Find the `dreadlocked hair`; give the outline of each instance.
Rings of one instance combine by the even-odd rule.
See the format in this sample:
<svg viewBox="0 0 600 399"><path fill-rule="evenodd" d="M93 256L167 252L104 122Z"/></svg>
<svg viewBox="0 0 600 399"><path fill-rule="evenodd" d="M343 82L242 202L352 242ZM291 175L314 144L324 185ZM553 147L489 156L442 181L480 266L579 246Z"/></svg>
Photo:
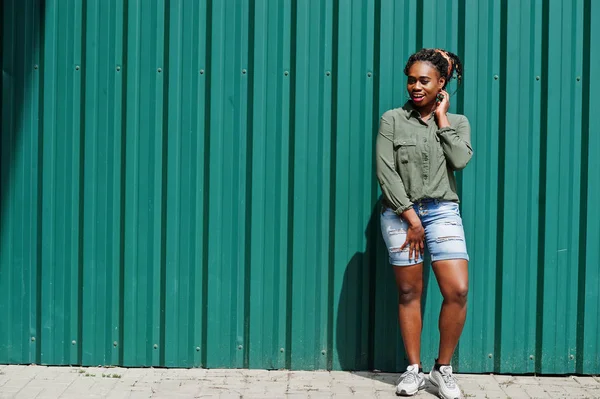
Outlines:
<svg viewBox="0 0 600 399"><path fill-rule="evenodd" d="M456 78L459 85L461 84L463 76L463 68L462 63L457 55L448 51L440 49L423 49L410 56L404 69L404 73L408 76L409 70L415 62L427 62L433 65L437 69L440 74L440 76L445 78L444 89L451 79Z"/></svg>

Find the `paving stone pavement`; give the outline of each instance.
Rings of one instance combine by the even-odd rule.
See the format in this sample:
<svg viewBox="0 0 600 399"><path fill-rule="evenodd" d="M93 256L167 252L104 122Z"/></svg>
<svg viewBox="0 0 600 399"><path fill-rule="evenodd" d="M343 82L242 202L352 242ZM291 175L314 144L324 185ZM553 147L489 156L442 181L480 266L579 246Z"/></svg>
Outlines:
<svg viewBox="0 0 600 399"><path fill-rule="evenodd" d="M236 369L181 369L81 367L61 367L0 365L0 398L47 399L84 399L107 398L123 399L154 398L160 399L207 398L229 399L322 398L395 398L395 383L399 374L365 372L289 371L285 370L275 371ZM600 378L575 376L557 377L458 374L457 378L465 398L511 399L532 398L600 398ZM414 397L421 399L436 397L437 390L428 383L425 389Z"/></svg>

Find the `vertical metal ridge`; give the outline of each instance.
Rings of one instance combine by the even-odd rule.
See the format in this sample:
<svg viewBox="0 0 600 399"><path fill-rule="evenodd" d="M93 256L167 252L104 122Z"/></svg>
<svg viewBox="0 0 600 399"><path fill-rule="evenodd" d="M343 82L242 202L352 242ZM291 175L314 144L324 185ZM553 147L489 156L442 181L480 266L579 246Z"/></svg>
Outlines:
<svg viewBox="0 0 600 399"><path fill-rule="evenodd" d="M294 199L295 189L294 168L295 164L296 120L296 79L298 68L297 52L298 14L298 2L293 0L291 10L291 30L290 63L291 75L290 84L289 123L289 146L288 153L289 159L288 180L289 183L287 195L288 201L288 216L287 257L286 308L286 341L285 364L285 369L291 369L292 365L292 339L293 333L292 329L293 313L293 292L294 238L294 223L295 203Z"/></svg>
<svg viewBox="0 0 600 399"><path fill-rule="evenodd" d="M590 72L590 51L583 51L583 67L582 76L583 86L581 114L582 135L581 146L581 168L580 201L579 228L580 235L578 253L579 253L578 276L577 315L576 352L575 354L576 362L575 372L583 375L584 361L585 310L586 298L586 272L587 260L588 202L588 176L589 158L588 154L590 129L590 84L592 76ZM583 21L583 49L591 49L591 0L584 0Z"/></svg>
<svg viewBox="0 0 600 399"><path fill-rule="evenodd" d="M288 293L291 288L288 284L288 273L291 267L287 260L292 250L287 244L291 242L289 237L293 227L287 224L291 214L292 204L288 203L288 196L294 192L290 190L290 183L288 179L293 161L289 151L293 148L293 134L288 130L293 120L290 115L291 100L293 93L290 78L286 84L281 86L277 92L279 98L285 100L280 109L281 115L277 120L278 125L285 129L287 134L282 140L276 143L281 155L278 160L286 167L276 175L282 183L280 190L281 194L277 208L278 212L278 219L286 222L285 235L280 238L280 243L285 245L285 250L278 254L278 260L282 266L279 276L280 286L279 295L281 302L278 307L279 334L278 342L284 349L284 354L280 352L278 364L283 368L286 364L286 351L292 347L287 345L286 336L288 316L288 302L292 304L288 297ZM294 24L292 20L292 1L288 0L278 14L281 19L280 30L285 26L284 34L281 39L279 46L283 59L282 67L287 68L293 75L297 74L293 61L294 51L291 46L293 41L292 35Z"/></svg>
<svg viewBox="0 0 600 399"><path fill-rule="evenodd" d="M597 266L600 262L600 226L597 222L600 218L600 212L597 206L593 206L600 195L600 180L597 176L597 172L600 168L600 130L592 121L597 116L594 112L600 103L600 99L596 94L599 90L600 85L594 74L583 81L590 86L589 91L590 95L586 107L586 111L589 115L589 123L590 129L588 137L589 141L588 158L588 184L587 212L588 222L586 236L587 245L586 252L586 292L583 352L577 354L584 357L583 372L587 374L598 374L600 367L600 343L598 339L600 331L600 280L600 270ZM597 22L600 17L600 6L597 1L589 1L589 8L585 11L591 13L591 23L589 27L590 49L598 48L600 41L600 26ZM589 60L590 76L595 71L593 66L599 64L600 54L596 51L589 51Z"/></svg>
<svg viewBox="0 0 600 399"><path fill-rule="evenodd" d="M544 305L545 252L546 246L545 236L546 204L547 156L548 100L549 60L548 56L549 50L549 2L545 1L542 5L542 81L540 113L540 170L539 203L540 207L538 217L538 259L537 272L538 276L537 280L542 283L537 284L536 319L536 334L535 373L541 373L542 369Z"/></svg>
<svg viewBox="0 0 600 399"><path fill-rule="evenodd" d="M416 6L416 16L415 18L417 26L416 33L416 52L423 48L424 24L424 0L416 0L417 5Z"/></svg>
<svg viewBox="0 0 600 399"><path fill-rule="evenodd" d="M124 0L125 13L124 18L124 31L125 39L123 48L124 54L124 86L123 95L124 103L122 117L123 130L122 135L122 210L122 267L122 314L123 320L130 320L130 315L135 313L138 300L137 295L128 298L130 282L125 283L127 278L138 278L134 274L131 260L133 252L137 250L137 243L132 238L136 230L130 220L139 216L135 208L136 193L134 189L137 183L136 173L137 167L136 163L137 157L135 150L135 134L139 123L134 116L139 112L139 96L136 89L139 85L139 72L133 68L138 65L137 43L139 38L139 16L130 0ZM131 356L137 348L134 341L130 337L138 331L137 319L133 321L122 325L121 340L120 344L122 351L122 364L126 366L135 364L148 365L145 360L138 360L138 356ZM139 355L145 355L145 351Z"/></svg>
<svg viewBox="0 0 600 399"><path fill-rule="evenodd" d="M40 78L38 104L39 119L38 120L38 144L37 153L38 159L37 182L37 194L38 198L36 211L37 221L36 242L37 240L36 258L36 329L35 360L37 364L41 364L42 360L41 355L42 329L42 250L43 227L42 224L43 219L42 215L43 205L42 199L43 195L43 154L44 142L43 138L44 126L44 109L43 104L45 95L44 90L45 63L42 62L45 60L45 13L46 7L45 0L40 0L40 4L39 55L39 70Z"/></svg>
<svg viewBox="0 0 600 399"><path fill-rule="evenodd" d="M89 231L87 224L95 225L98 216L96 197L99 177L97 157L92 150L87 153L86 146L96 149L99 145L96 130L96 115L100 114L97 95L99 83L98 70L98 50L91 47L89 54L82 53L81 67L83 76L81 84L86 86L86 93L95 100L89 101L84 94L81 106L81 119L85 119L86 107L90 108L90 119L82 123L82 127L79 133L86 136L80 143L80 160L87 159L87 166L82 161L79 166L82 170L80 174L80 203L79 270L79 309L78 320L81 325L77 341L82 344L82 352L95 352L98 348L94 341L94 334L86 334L85 324L96 325L95 320L98 316L95 312L84 312L83 308L88 305L88 296L83 294L83 283L86 283L86 291L91 299L100 295L94 295L98 287L95 264L97 249L100 245L95 229ZM82 48L89 38L98 37L98 7L93 6L82 12L82 25L84 20L90 33L83 32ZM84 359L80 359L77 364L91 363L88 356ZM89 250L93 255L87 256L85 250ZM83 187L82 181L88 180L88 184ZM92 80L88 86L87 82L88 79ZM93 19L89 24L87 18ZM83 267L87 263L90 267ZM85 132L87 127L90 132ZM89 64L89 70L85 67ZM96 18L91 17L93 14ZM94 329L94 333L98 330Z"/></svg>
<svg viewBox="0 0 600 399"><path fill-rule="evenodd" d="M181 315L186 308L186 304L182 303L180 297L190 293L184 286L185 282L193 282L193 278L182 270L187 266L182 264L182 253L187 245L184 236L190 233L181 218L182 213L194 212L184 208L181 190L182 182L187 180L190 185L192 184L185 169L195 170L193 164L186 168L181 166L189 162L183 150L185 140L182 123L183 115L186 111L183 106L183 90L181 82L184 75L184 67L182 33L183 29L182 12L175 9L169 18L169 28L165 28L165 35L175 26L173 34L169 33L169 47L174 47L168 58L164 55L163 63L168 73L165 80L169 82L169 90L163 90L163 100L168 108L174 110L163 116L163 148L165 144L165 135L167 143L167 160L163 165L167 177L163 184L166 189L166 199L170 205L166 209L165 222L162 227L166 242L164 250L165 264L165 293L164 315L165 321L160 325L164 330L164 341L161 345L164 350L164 365L168 367L173 364L172 358L181 356L182 363L188 366L187 354L180 351L179 341L186 341L185 335L176 333L180 325ZM186 219L190 221L194 220L194 216L190 213ZM185 326L189 329L193 325L192 321ZM189 87L193 87L195 82L189 81ZM193 149L192 142L186 146ZM193 320L193 312L188 317ZM188 257L186 264L192 262ZM170 8L165 3L165 9ZM192 126L186 127L191 130ZM165 129L165 120L167 125Z"/></svg>
<svg viewBox="0 0 600 399"><path fill-rule="evenodd" d="M368 255L367 261L369 266L369 271L368 276L369 280L368 291L369 298L368 311L368 324L372 327L368 329L367 346L368 351L367 362L367 366L370 371L376 369L375 362L375 344L376 336L375 332L376 314L376 302L375 298L377 287L377 267L377 253L375 243L380 232L372 226L367 229L367 246L366 251ZM371 148L375 150L378 131L380 114L381 76L381 38L382 34L381 29L382 0L375 0L374 7L374 38L373 61L373 71L372 116L372 129ZM376 216L381 205L377 197L378 191L378 182L376 177L371 180L371 202L374 206L372 214ZM370 165L371 171L375 171L377 158L372 156Z"/></svg>
<svg viewBox="0 0 600 399"><path fill-rule="evenodd" d="M164 98L168 103L169 112L166 116L168 123L163 133L167 135L166 188L166 219L164 227L166 236L165 309L165 324L164 365L168 367L178 366L189 367L199 364L199 336L194 335L201 329L201 314L196 313L201 307L201 273L197 273L197 259L201 257L201 222L202 214L198 191L202 190L200 177L203 173L201 164L203 131L201 126L203 114L202 108L203 103L200 88L204 77L199 74L198 65L203 56L199 52L204 49L200 26L206 23L197 21L202 17L202 9L195 4L184 12L179 1L168 4L169 36L169 49L164 61L167 68L169 85Z"/></svg>
<svg viewBox="0 0 600 399"><path fill-rule="evenodd" d="M86 78L87 74L86 61L87 20L87 0L82 0L81 35L81 58L80 62L81 66L80 93L80 98L84 100L79 105L80 109L79 132L80 136L79 151L79 175L78 228L78 285L77 292L78 298L77 311L77 352L76 356L77 360L77 364L82 364L83 317L84 317L83 306L84 268L83 252L84 233L84 214L85 154L86 125L85 122L86 111L85 107L86 103Z"/></svg>
<svg viewBox="0 0 600 399"><path fill-rule="evenodd" d="M359 196L359 203L363 213L360 232L359 249L363 250L359 290L362 294L361 306L360 353L360 364L362 368L374 369L373 364L374 358L372 349L374 333L373 323L375 319L374 279L376 275L373 266L373 219L378 212L373 208L377 206L376 188L373 184L376 180L373 166L376 162L372 144L378 130L373 122L379 118L374 116L374 110L378 107L376 99L378 95L375 58L379 56L376 52L379 45L379 26L380 10L377 0L364 0L361 9L361 29L364 33L362 38L360 78L361 82L360 89L362 93L360 106L363 110L360 115L361 119L360 133L364 128L364 133L359 134L361 145L358 146L361 160L363 195ZM335 173L338 177L345 170L342 168ZM331 233L336 234L335 225Z"/></svg>
<svg viewBox="0 0 600 399"><path fill-rule="evenodd" d="M255 59L255 28L254 24L256 8L256 0L249 0L248 31L248 83L246 96L247 100L246 123L246 151L245 198L245 210L246 218L245 227L244 276L244 304L243 315L244 319L243 334L243 368L249 368L250 340L250 303L251 297L252 247L251 243L252 229L252 197L253 154L254 132L253 122L254 118L254 79L256 75Z"/></svg>
<svg viewBox="0 0 600 399"><path fill-rule="evenodd" d="M334 303L335 259L335 249L336 181L337 143L337 112L338 103L337 99L338 95L339 63L337 54L339 50L339 0L333 0L332 29L332 51L334 55L332 61L332 70L333 72L332 83L330 130L330 172L329 214L328 261L327 321L326 332L326 370L332 370L334 346L333 341L334 317Z"/></svg>
<svg viewBox="0 0 600 399"><path fill-rule="evenodd" d="M465 0L458 0L458 12L457 33L457 48L456 53L463 63L465 53L466 7ZM456 107L456 113L464 115L464 90L457 83L456 92L457 96ZM463 198L463 171L460 171L455 174L457 189L458 198ZM457 365L457 370L460 370L460 354L461 343L459 339L452 358L452 364Z"/></svg>
<svg viewBox="0 0 600 399"><path fill-rule="evenodd" d="M202 230L202 235L203 239L202 246L202 317L201 358L200 362L202 367L207 367L208 349L207 351L208 335L208 296L209 242L208 238L209 234L210 206L210 164L211 159L210 154L211 108L212 64L212 32L213 0L207 0L206 11L206 55L205 53L206 63L205 106L204 133L204 162L203 169L204 173L203 178L203 209L204 215Z"/></svg>
<svg viewBox="0 0 600 399"><path fill-rule="evenodd" d="M506 1L501 3L500 27L501 25L500 42L500 77L501 81L500 86L499 104L498 149L498 176L497 209L496 221L497 225L496 248L496 309L494 355L494 371L499 373L502 369L501 363L502 351L502 344L501 340L502 330L502 303L503 287L504 255L503 251L504 245L504 221L505 169L504 169L506 146L506 102L507 80L507 34L508 6Z"/></svg>
<svg viewBox="0 0 600 399"><path fill-rule="evenodd" d="M118 346L118 357L120 366L124 364L124 357L125 301L125 227L126 205L126 193L127 161L126 157L127 151L127 102L128 49L129 36L128 23L128 18L129 0L123 0L123 25L122 30L123 34L122 45L122 64L121 103L121 115L120 138L121 145L120 162L120 182L119 225L119 288L119 326L117 348Z"/></svg>
<svg viewBox="0 0 600 399"><path fill-rule="evenodd" d="M168 155L168 145L169 131L168 127L169 119L169 83L170 69L169 60L170 38L170 0L164 0L163 7L164 18L163 37L163 83L162 102L163 106L162 127L162 131L161 190L161 200L160 227L161 231L160 238L160 315L159 327L160 331L159 336L159 365L165 366L166 321L166 263L167 203L168 196L167 189Z"/></svg>
<svg viewBox="0 0 600 399"><path fill-rule="evenodd" d="M465 58L466 26L466 0L458 0L458 20L457 25L458 29L457 38L457 54L463 63ZM464 90L461 81L461 86L457 86L457 102L456 109L458 114L464 114ZM462 173L461 172L457 178L459 198L462 198ZM464 76L460 78L464 80Z"/></svg>
<svg viewBox="0 0 600 399"><path fill-rule="evenodd" d="M40 242L42 249L41 263L42 265L42 280L40 292L42 299L40 312L42 313L42 328L38 335L44 335L44 317L52 313L47 310L51 306L51 302L47 300L46 296L53 293L47 293L44 282L50 280L54 280L54 269L44 266L47 249L45 251L45 245L51 249L55 243L54 231L51 230L52 224L53 212L42 212L42 219L47 215L46 223L42 223L43 230L41 235L42 241ZM47 173L51 177L55 174L52 153L51 149L54 147L55 136L53 127L51 123L54 119L55 108L49 105L43 114L49 115L43 119L44 128L45 137L44 146L41 151L45 153L43 158L45 163L42 166L43 171L42 176L42 189L43 195L41 203L43 201L42 209L45 209L46 201L52 203L54 196L50 190L46 191L48 182L45 178ZM52 104L56 103L55 90L56 68L53 61L56 54L56 38L51 35L51 29L56 27L56 12L51 10L46 26L49 27L48 39L53 38L43 43L44 47L48 46L49 54L45 54L48 59L44 58L44 63L48 73L46 77L49 83L47 88L44 92L44 96L41 107L43 109L46 104L46 100L54 100L49 102ZM53 350L46 350L46 339L40 339L40 343L43 347L41 353L41 364L48 364L48 353ZM47 330L49 338L53 337L53 333ZM45 234L49 229L51 234Z"/></svg>
<svg viewBox="0 0 600 399"><path fill-rule="evenodd" d="M246 168L246 179L247 183L245 195L246 211L253 222L247 224L244 239L246 243L244 258L246 281L250 274L261 277L244 285L244 367L253 368L263 360L268 364L271 358L264 353L264 342L269 338L260 317L266 310L263 303L268 301L264 286L268 285L266 274L268 260L266 254L267 216L267 212L263 211L267 206L268 191L264 181L268 179L265 171L268 167L266 159L267 148L266 113L265 109L267 86L265 77L268 73L266 52L269 22L264 2L249 1L248 43L248 65L250 72L247 96L248 107L252 106L255 110L246 114L247 135ZM252 291L256 300L252 303L250 299ZM256 117L249 117L255 111ZM251 174L247 173L250 164ZM255 322L252 318L257 318L259 322ZM256 130L257 136L252 135Z"/></svg>
<svg viewBox="0 0 600 399"><path fill-rule="evenodd" d="M205 292L206 284L203 272L204 268L203 255L205 250L203 241L204 227L203 222L208 216L204 214L204 194L209 189L204 185L205 167L204 160L207 156L208 149L204 147L205 138L209 134L204 129L204 120L207 116L206 111L206 75L201 74L194 92L200 104L190 109L198 111L193 120L194 127L198 132L195 143L195 147L203 158L194 160L194 166L199 171L195 174L194 209L194 231L201 234L193 240L194 251L193 274L195 304L189 308L193 313L193 332L192 336L195 352L190 358L194 367L202 367L202 362L203 339L206 328L203 324L203 311L206 307ZM206 69L206 27L207 23L206 2L196 8L199 15L198 19L194 18L194 35L199 38L201 44L198 48L192 64L201 69ZM197 74L201 71L192 71Z"/></svg>

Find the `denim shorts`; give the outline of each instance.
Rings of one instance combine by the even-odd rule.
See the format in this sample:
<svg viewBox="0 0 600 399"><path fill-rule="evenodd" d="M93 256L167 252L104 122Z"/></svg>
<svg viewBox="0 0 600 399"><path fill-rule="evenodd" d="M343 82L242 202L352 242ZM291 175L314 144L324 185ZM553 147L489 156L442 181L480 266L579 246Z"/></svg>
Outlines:
<svg viewBox="0 0 600 399"><path fill-rule="evenodd" d="M424 199L413 204L413 208L421 220L425 233L425 239L426 247L430 254L432 262L451 259L469 259L467 251L464 232L458 204L457 202L432 199ZM399 250L406 240L408 225L406 221L389 208L383 206L381 216L381 224L382 234L388 250L390 264L397 266L408 266L423 262L422 256L409 261L409 248L408 244L403 250Z"/></svg>

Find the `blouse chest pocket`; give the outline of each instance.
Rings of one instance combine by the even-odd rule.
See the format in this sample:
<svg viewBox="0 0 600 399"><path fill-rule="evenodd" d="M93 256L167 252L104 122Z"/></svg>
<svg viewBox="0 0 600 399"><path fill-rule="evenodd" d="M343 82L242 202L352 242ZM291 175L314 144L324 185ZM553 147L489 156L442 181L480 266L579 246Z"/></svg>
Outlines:
<svg viewBox="0 0 600 399"><path fill-rule="evenodd" d="M394 146L394 150L396 157L397 162L402 164L406 164L410 162L415 160L416 150L416 140L413 138L395 138L393 142Z"/></svg>

